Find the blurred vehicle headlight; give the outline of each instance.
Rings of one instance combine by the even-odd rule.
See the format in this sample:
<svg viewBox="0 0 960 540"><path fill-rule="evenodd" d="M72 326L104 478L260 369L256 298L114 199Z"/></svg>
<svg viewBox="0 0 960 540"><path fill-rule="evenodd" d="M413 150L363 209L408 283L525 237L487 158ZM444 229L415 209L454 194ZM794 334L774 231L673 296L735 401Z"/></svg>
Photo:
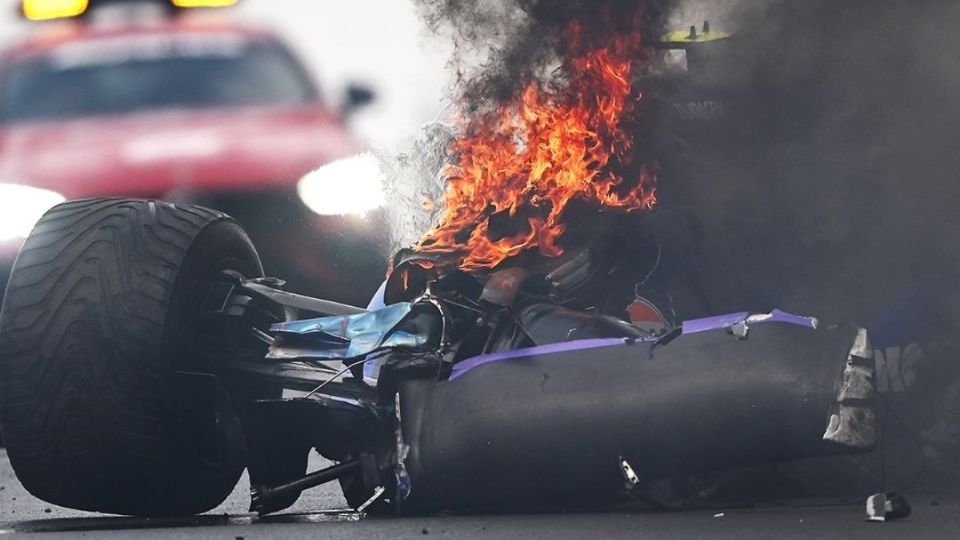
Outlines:
<svg viewBox="0 0 960 540"><path fill-rule="evenodd" d="M43 214L49 209L65 200L64 196L56 192L24 185L5 183L0 183L0 241L4 241L26 237Z"/></svg>
<svg viewBox="0 0 960 540"><path fill-rule="evenodd" d="M316 213L322 215L363 215L383 205L385 201L384 190L384 175L377 157L369 153L363 153L329 163L304 176L299 182L297 188L298 194L306 206Z"/></svg>

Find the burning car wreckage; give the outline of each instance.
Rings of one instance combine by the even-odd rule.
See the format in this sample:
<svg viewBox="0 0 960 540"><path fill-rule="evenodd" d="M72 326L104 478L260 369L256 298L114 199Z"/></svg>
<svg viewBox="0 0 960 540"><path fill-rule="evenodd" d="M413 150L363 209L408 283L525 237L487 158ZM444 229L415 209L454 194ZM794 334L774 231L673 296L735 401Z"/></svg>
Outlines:
<svg viewBox="0 0 960 540"><path fill-rule="evenodd" d="M441 223L415 247L396 254L387 280L367 310L282 291L282 280L264 277L256 251L230 217L201 208L138 200L88 200L63 203L42 218L20 252L3 305L0 416L13 467L28 491L52 503L85 510L138 515L190 514L212 509L230 493L245 467L251 475L253 509L264 514L291 506L305 489L337 479L350 506L362 510L417 512L609 506L632 498L671 508L683 500L661 488L665 479L810 457L864 451L876 438L871 350L865 330L781 312L732 314L682 321L633 293L656 270L660 247L641 213L655 205L656 166L630 165L631 141L619 125L633 105L629 70L642 44L637 36L615 38L573 56L568 91L528 86L514 107L481 116L454 142ZM312 448L336 464L307 475L307 457Z"/></svg>

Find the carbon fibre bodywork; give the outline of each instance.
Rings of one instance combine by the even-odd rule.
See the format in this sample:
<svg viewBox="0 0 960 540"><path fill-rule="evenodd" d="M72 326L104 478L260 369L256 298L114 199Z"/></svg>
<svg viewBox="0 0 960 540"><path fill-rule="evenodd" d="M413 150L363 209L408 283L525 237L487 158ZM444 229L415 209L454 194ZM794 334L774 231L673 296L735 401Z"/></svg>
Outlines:
<svg viewBox="0 0 960 540"><path fill-rule="evenodd" d="M853 447L825 440L825 428L841 406L839 391L856 328L837 328L821 331L788 324L771 324L752 329L748 339L737 338L724 328L683 335L661 347L655 341L612 344L578 349L570 346L542 352L537 350L471 366L447 381L411 380L400 384L400 398L403 438L410 451L403 465L409 476L410 491L404 508L419 510L604 506L633 490L642 492L642 483L680 476L846 452ZM864 411L869 417L860 428L870 433L858 446L865 449L873 442L872 412ZM622 460L634 470L639 480L634 484L623 477Z"/></svg>

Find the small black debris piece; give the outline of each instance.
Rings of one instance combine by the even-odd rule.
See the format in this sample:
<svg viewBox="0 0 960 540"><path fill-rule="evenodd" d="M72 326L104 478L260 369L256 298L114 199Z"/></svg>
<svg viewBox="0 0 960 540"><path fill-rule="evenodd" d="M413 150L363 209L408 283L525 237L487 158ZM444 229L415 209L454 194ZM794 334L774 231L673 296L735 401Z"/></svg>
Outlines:
<svg viewBox="0 0 960 540"><path fill-rule="evenodd" d="M887 492L873 494L867 498L866 504L867 520L880 522L904 518L910 515L912 510L909 504L904 496L895 492Z"/></svg>

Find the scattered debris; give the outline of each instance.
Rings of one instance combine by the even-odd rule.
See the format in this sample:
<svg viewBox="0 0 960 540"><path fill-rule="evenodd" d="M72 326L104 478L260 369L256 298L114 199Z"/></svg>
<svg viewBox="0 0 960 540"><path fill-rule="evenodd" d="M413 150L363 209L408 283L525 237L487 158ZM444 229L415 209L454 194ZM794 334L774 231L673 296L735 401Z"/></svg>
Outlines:
<svg viewBox="0 0 960 540"><path fill-rule="evenodd" d="M880 522L902 518L909 516L912 510L905 497L895 492L888 492L873 494L867 498L866 503L867 520Z"/></svg>
<svg viewBox="0 0 960 540"><path fill-rule="evenodd" d="M371 505L381 497L385 492L385 488L382 486L377 486L374 491L373 495L357 508L357 512L361 514Z"/></svg>

